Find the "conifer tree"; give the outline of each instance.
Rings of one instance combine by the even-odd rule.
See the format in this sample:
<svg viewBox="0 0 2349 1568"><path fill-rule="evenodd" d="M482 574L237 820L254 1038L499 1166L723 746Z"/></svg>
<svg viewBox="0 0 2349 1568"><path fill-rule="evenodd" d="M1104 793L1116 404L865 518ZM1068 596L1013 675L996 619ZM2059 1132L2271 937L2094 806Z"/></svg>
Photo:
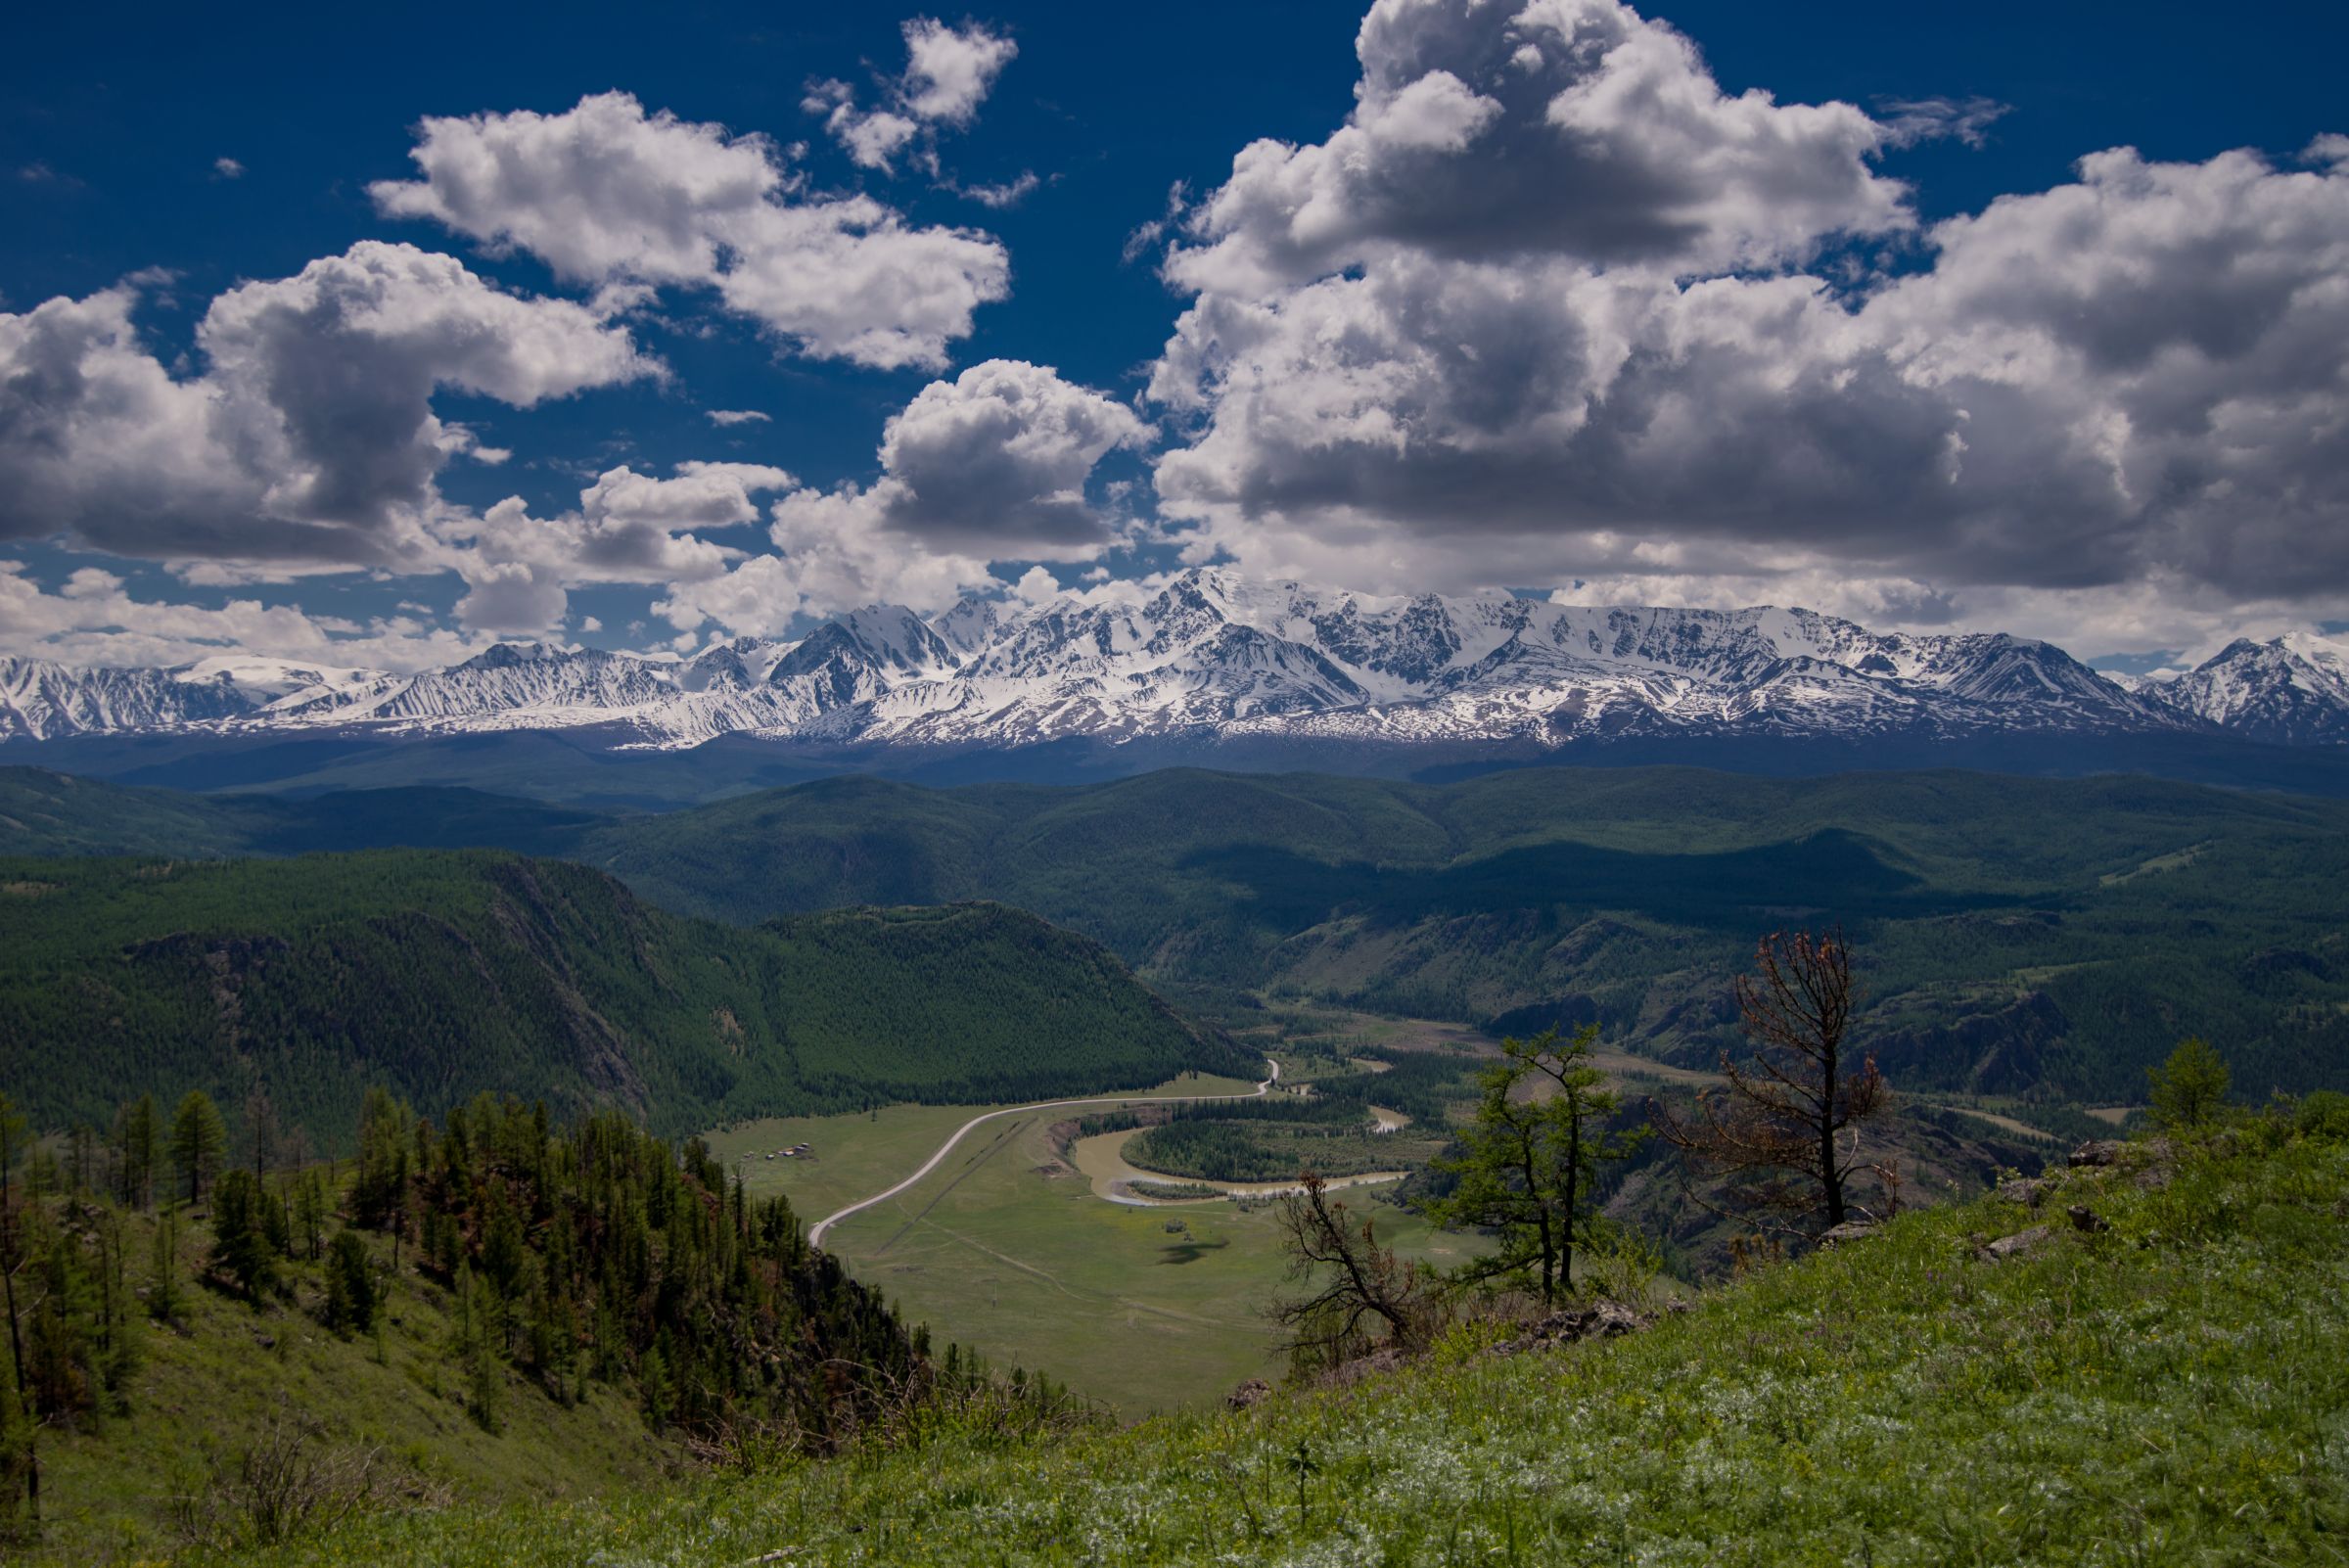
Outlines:
<svg viewBox="0 0 2349 1568"><path fill-rule="evenodd" d="M179 1274L178 1246L178 1222L175 1214L167 1212L158 1218L153 1239L151 1257L151 1276L148 1306L151 1315L160 1322L170 1323L177 1318L182 1302Z"/></svg>
<svg viewBox="0 0 2349 1568"><path fill-rule="evenodd" d="M1768 1229L1802 1238L1843 1225L1855 1208L1847 1196L1850 1181L1865 1163L1861 1139L1865 1127L1891 1110L1892 1094L1871 1054L1855 1057L1848 1036L1858 1000L1848 945L1839 929L1816 937L1808 931L1770 934L1757 946L1755 972L1735 982L1741 1021L1754 1052L1746 1064L1719 1056L1725 1089L1702 1091L1691 1116L1680 1117L1658 1100L1648 1102L1653 1124L1701 1178L1726 1178L1728 1204ZM1721 1210L1699 1191L1698 1202Z"/></svg>
<svg viewBox="0 0 2349 1568"><path fill-rule="evenodd" d="M1429 1202L1425 1212L1441 1222L1495 1230L1501 1243L1494 1252L1463 1266L1462 1278L1523 1277L1548 1303L1573 1290L1572 1269L1577 1243L1589 1222L1600 1166L1635 1153L1644 1131L1613 1132L1605 1125L1621 1103L1589 1059L1598 1029L1590 1024L1564 1040L1555 1027L1529 1040L1503 1039L1501 1060L1479 1074L1482 1095L1474 1119L1459 1134L1463 1155L1437 1164L1459 1177L1451 1193Z"/></svg>
<svg viewBox="0 0 2349 1568"><path fill-rule="evenodd" d="M207 1185L219 1172L228 1150L226 1125L215 1103L200 1089L190 1089L180 1101L171 1121L170 1143L173 1162L185 1184L188 1202L199 1202Z"/></svg>
<svg viewBox="0 0 2349 1568"><path fill-rule="evenodd" d="M39 1517L39 1467L33 1428L34 1409L28 1389L25 1353L21 1323L18 1276L27 1263L23 1221L13 1183L27 1133L27 1122L4 1093L0 1093L0 1284L4 1284L9 1326L15 1404L23 1425L23 1461L24 1492L32 1518Z"/></svg>
<svg viewBox="0 0 2349 1568"><path fill-rule="evenodd" d="M377 1308L377 1295L370 1258L365 1242L356 1231L345 1229L338 1232L328 1250L326 1272L327 1295L326 1314L328 1326L340 1333L367 1333L373 1328Z"/></svg>
<svg viewBox="0 0 2349 1568"><path fill-rule="evenodd" d="M264 1290L275 1283L274 1262L262 1212L268 1201L250 1172L237 1168L222 1174L215 1188L213 1210L214 1243L211 1256L213 1265L234 1279L241 1291L257 1305Z"/></svg>
<svg viewBox="0 0 2349 1568"><path fill-rule="evenodd" d="M112 1137L117 1196L122 1203L143 1209L152 1205L161 1138L161 1113L153 1094L144 1095L123 1105L117 1113Z"/></svg>
<svg viewBox="0 0 2349 1568"><path fill-rule="evenodd" d="M2232 1077L2226 1064L2213 1047L2199 1036L2182 1039L2163 1065L2147 1070L2150 1094L2149 1115L2155 1126L2167 1130L2189 1130L2217 1120L2225 1105Z"/></svg>

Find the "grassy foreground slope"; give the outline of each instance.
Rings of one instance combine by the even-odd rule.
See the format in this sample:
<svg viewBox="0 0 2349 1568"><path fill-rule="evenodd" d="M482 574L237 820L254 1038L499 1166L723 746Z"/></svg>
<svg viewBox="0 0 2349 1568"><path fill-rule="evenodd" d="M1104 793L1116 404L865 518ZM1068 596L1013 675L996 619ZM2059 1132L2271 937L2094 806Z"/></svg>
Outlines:
<svg viewBox="0 0 2349 1568"><path fill-rule="evenodd" d="M435 1118L483 1090L546 1098L560 1115L615 1104L672 1133L743 1117L839 1110L902 1099L965 1103L1142 1086L1189 1070L1248 1069L1254 1062L1177 1017L1096 943L998 904L899 911L843 910L743 929L672 916L582 866L496 853L400 851L254 861L0 860L0 1082L41 1129L78 1121L103 1130L126 1093L150 1090L165 1105L199 1087L232 1108L257 1084L325 1149L341 1147L368 1084L387 1086Z"/></svg>
<svg viewBox="0 0 2349 1568"><path fill-rule="evenodd" d="M2349 1146L2280 1132L2184 1158L2166 1186L2142 1186L2130 1170L2076 1174L2039 1214L1996 1199L1903 1217L1883 1236L1747 1278L1635 1337L1509 1358L1483 1355L1462 1335L1431 1363L1326 1394L1280 1399L1246 1414L1172 1417L1042 1448L947 1439L917 1453L539 1508L378 1518L250 1560L276 1565L885 1563L916 1564L1450 1563L1835 1564L2341 1562L2349 1524ZM2052 1218L2055 1229L2037 1251L1992 1263L1980 1243ZM2102 1234L2073 1230L2061 1207L2080 1201L2111 1222Z"/></svg>

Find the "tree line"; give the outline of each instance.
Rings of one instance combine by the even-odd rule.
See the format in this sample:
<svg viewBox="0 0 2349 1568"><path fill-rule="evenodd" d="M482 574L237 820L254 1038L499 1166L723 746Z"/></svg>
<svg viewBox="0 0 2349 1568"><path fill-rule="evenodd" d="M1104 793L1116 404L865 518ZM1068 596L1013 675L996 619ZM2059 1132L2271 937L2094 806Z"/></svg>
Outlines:
<svg viewBox="0 0 2349 1568"><path fill-rule="evenodd" d="M105 1137L31 1138L24 1117L0 1095L0 1308L7 1312L9 1375L0 1381L0 1517L22 1531L38 1524L42 1431L138 1420L137 1377L156 1324L189 1331L197 1292L228 1298L258 1314L301 1313L345 1338L375 1335L394 1290L426 1291L444 1306L453 1328L440 1352L474 1420L495 1433L518 1397L574 1405L597 1384L624 1392L651 1426L713 1457L778 1447L817 1453L976 1412L993 1426L1061 1418L1070 1407L1064 1391L1018 1371L1007 1381L953 1346L935 1356L926 1329L906 1325L880 1296L812 1246L784 1197L753 1198L698 1137L672 1145L610 1111L557 1128L544 1105L484 1094L437 1124L380 1087L365 1094L348 1160L318 1162L278 1125L264 1095L247 1102L234 1147L226 1116L203 1091L190 1091L167 1112L147 1094L123 1104Z"/></svg>

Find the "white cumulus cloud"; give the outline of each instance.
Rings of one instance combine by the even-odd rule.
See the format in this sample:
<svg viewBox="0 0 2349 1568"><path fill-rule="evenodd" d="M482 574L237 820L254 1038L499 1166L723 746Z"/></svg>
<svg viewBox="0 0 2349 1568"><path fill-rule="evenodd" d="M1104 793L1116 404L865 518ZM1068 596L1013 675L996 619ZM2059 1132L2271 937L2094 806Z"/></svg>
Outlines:
<svg viewBox="0 0 2349 1568"><path fill-rule="evenodd" d="M910 146L919 164L937 173L936 136L940 127L968 127L1001 70L1018 53L1014 40L976 22L957 27L931 18L914 18L900 24L908 58L903 71L879 83L880 105L870 109L860 108L853 86L834 78L812 82L802 106L809 113L824 115L826 129L858 165L888 173Z"/></svg>
<svg viewBox="0 0 2349 1568"><path fill-rule="evenodd" d="M714 620L731 631L777 634L801 612L824 614L878 600L939 610L972 588L1000 585L990 567L995 562L1090 561L1117 539L1117 525L1086 494L1095 468L1112 451L1145 446L1151 428L1129 409L1042 366L992 359L926 388L887 425L879 452L882 474L872 485L794 489L773 502L769 534L778 554L752 557L718 576L675 584L655 610L683 632ZM1022 583L1033 589L1039 568L1032 567Z"/></svg>
<svg viewBox="0 0 2349 1568"><path fill-rule="evenodd" d="M520 112L424 119L412 156L424 177L370 186L377 208L389 215L431 219L486 245L527 250L572 282L624 290L673 286L711 289L727 309L754 320L802 353L885 368L942 365L949 343L970 333L976 309L1008 294L1009 257L990 236L963 228L910 226L896 210L868 197L813 194L768 138L647 112L632 95L614 92L590 96L559 115Z"/></svg>
<svg viewBox="0 0 2349 1568"><path fill-rule="evenodd" d="M457 456L503 456L433 412L436 392L460 390L519 407L662 372L622 329L575 302L504 294L449 256L366 241L285 279L245 284L214 299L196 331L202 372L175 376L145 345L132 319L136 294L124 287L0 316L0 537L55 537L125 555L296 570L353 565L415 566L429 556L438 472Z"/></svg>
<svg viewBox="0 0 2349 1568"><path fill-rule="evenodd" d="M2295 171L2243 152L2164 164L2122 149L2083 159L2076 180L1920 230L1900 185L1872 168L1872 154L1935 125L1960 137L1989 108L1902 106L1909 121L1718 90L1687 39L1611 0L1380 1L1361 27L1358 109L1323 144L1250 146L1225 184L1190 208L1165 273L1192 297L1153 372L1150 393L1183 422L1188 439L1157 460L1156 486L1191 556L1387 589L1581 583L1571 592L1671 601L1816 602L1913 624L2023 612L2045 628L2065 601L2099 637L2188 641L2212 604L2298 599L2316 617L2349 605L2349 175L2319 143ZM1855 239L1911 246L1917 264L1856 279L1844 265Z"/></svg>

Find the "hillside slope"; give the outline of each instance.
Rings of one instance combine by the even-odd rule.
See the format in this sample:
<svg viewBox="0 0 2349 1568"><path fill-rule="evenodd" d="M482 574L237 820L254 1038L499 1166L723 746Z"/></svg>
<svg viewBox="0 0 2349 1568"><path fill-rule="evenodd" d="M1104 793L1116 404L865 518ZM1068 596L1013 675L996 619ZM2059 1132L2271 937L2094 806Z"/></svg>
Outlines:
<svg viewBox="0 0 2349 1568"><path fill-rule="evenodd" d="M331 1537L250 1559L278 1566L351 1563L545 1566L606 1559L687 1565L1471 1561L1766 1565L1978 1562L2219 1564L2334 1560L2349 1508L2349 1147L2291 1134L2280 1146L2188 1153L2173 1171L2075 1173L2052 1204L2085 1203L2111 1226L2089 1234L2047 1213L1995 1199L1903 1217L1881 1237L1767 1270L1630 1338L1508 1357L1456 1340L1434 1363L1248 1412L1163 1419L1048 1448L948 1441L917 1453L557 1508L369 1519ZM1981 1245L2052 1217L2036 1249L1992 1262Z"/></svg>
<svg viewBox="0 0 2349 1568"><path fill-rule="evenodd" d="M1707 1067L1737 1039L1727 986L1761 933L1788 923L1845 921L1862 950L1870 1042L1905 1087L2133 1102L2145 1069L2190 1030L2225 1038L2247 1087L2349 1086L2349 935L2335 889L2349 874L2349 805L2113 776L2063 781L1950 771L1774 780L1682 768L1542 768L1436 786L1307 774L1243 775L1175 769L1082 788L999 784L939 789L865 777L838 777L663 815L608 818L458 791L365 791L299 802L132 791L27 770L0 770L0 847L216 853L476 838L590 861L668 909L741 923L853 904L995 899L1090 936L1188 1004L1239 1019L1259 993L1523 1032L1594 1020L1620 1044L1684 1066Z"/></svg>
<svg viewBox="0 0 2349 1568"><path fill-rule="evenodd" d="M597 813L466 789L427 786L362 790L297 799L255 794L197 795L177 790L118 785L34 767L0 767L0 854L151 854L197 857L253 854L274 855L379 848L499 848L527 853L558 853L604 818Z"/></svg>
<svg viewBox="0 0 2349 1568"><path fill-rule="evenodd" d="M1441 787L1311 775L1252 776L1172 770L1091 787L981 786L940 791L870 779L831 780L592 829L575 852L665 904L735 920L856 899L1000 899L1100 939L1148 976L1199 1000L1248 990L1522 1031L1593 1020L1631 1048L1698 1067L1737 1041L1726 979L1745 966L1758 934L1791 923L1847 923L1863 955L1871 1041L1902 1084L1960 1091L2135 1099L2144 1071L2191 1028L2225 1038L2247 1086L2349 1087L2349 938L2336 889L2349 874L2349 807L2136 779L2032 780L1969 773L1862 774L1794 782L1661 767L1637 770L1525 770Z"/></svg>
<svg viewBox="0 0 2349 1568"><path fill-rule="evenodd" d="M483 1089L545 1097L561 1115L608 1103L678 1131L747 1115L797 1114L899 1099L988 1100L1145 1085L1188 1069L1254 1065L1177 1017L1095 943L1002 906L828 913L744 930L668 915L595 870L492 852L387 852L280 860L190 862L65 859L0 862L0 1077L40 1128L79 1121L104 1129L128 1084L170 1097L199 1086L231 1107L255 1084L331 1148L350 1126L365 1085L384 1084L435 1117Z"/></svg>

